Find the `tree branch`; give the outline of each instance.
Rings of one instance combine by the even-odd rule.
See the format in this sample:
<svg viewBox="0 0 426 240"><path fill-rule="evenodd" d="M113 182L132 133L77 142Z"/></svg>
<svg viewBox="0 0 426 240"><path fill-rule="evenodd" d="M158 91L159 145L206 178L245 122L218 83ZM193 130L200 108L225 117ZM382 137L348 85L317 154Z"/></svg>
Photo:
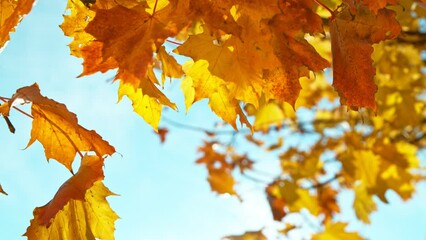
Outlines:
<svg viewBox="0 0 426 240"><path fill-rule="evenodd" d="M339 174L334 175L332 178L325 180L327 181L321 182L320 182L311 186L306 188L307 189L317 189L325 186L326 185L327 185L341 177L341 175Z"/></svg>

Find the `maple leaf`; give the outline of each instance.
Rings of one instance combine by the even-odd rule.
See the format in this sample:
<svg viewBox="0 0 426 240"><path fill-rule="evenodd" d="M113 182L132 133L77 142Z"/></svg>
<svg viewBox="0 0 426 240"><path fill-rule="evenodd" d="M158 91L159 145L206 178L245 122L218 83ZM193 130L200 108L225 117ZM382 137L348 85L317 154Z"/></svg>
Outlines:
<svg viewBox="0 0 426 240"><path fill-rule="evenodd" d="M377 184L376 183L377 176L379 172L379 168L381 161L382 160L371 151L364 150L360 150L358 151L354 151L352 152L353 156L353 159L356 171L356 178L361 180L365 185L367 188L369 187L373 187Z"/></svg>
<svg viewBox="0 0 426 240"><path fill-rule="evenodd" d="M187 20L185 16L187 8L184 1L171 1L168 5L160 9L152 9L153 12L149 13L142 7L136 6L129 9L125 7L118 5L108 9L97 9L95 17L84 30L96 38L94 42L102 42L102 58L105 60L112 58L116 61L121 71L125 71L133 75L137 78L144 78L147 71L148 65L152 64L152 57L155 50L158 50L167 38L177 35L180 30L187 25Z"/></svg>
<svg viewBox="0 0 426 240"><path fill-rule="evenodd" d="M182 77L184 73L182 70L182 68L172 56L167 53L164 46L161 46L158 51L156 56L159 61L161 62L162 78L162 85L164 86L166 76L172 78L178 78Z"/></svg>
<svg viewBox="0 0 426 240"><path fill-rule="evenodd" d="M270 102L260 107L258 111L256 112L255 119L253 126L255 130L260 130L266 132L270 127L277 126L281 126L283 122L286 117L283 111L276 103Z"/></svg>
<svg viewBox="0 0 426 240"><path fill-rule="evenodd" d="M323 232L315 234L312 236L312 240L339 240L343 239L348 240L360 240L364 239L357 233L353 232L347 232L345 229L347 225L347 223L339 222L333 223L329 221L325 223L325 229Z"/></svg>
<svg viewBox="0 0 426 240"><path fill-rule="evenodd" d="M24 0L14 1L4 0L0 0L0 48L1 50L9 39L9 33L14 31L16 27L23 18L26 15L30 12L35 1L33 0Z"/></svg>
<svg viewBox="0 0 426 240"><path fill-rule="evenodd" d="M299 82L299 77L309 76L308 70L319 71L329 66L328 61L321 57L311 45L305 40L305 33L313 34L323 32L322 21L320 17L312 11L313 1L309 0L298 1L292 0L286 0L279 3L280 8L283 13L275 15L268 23L273 34L272 43L275 55L282 64L279 69L276 69L277 73L269 74L266 77L269 81L274 80L270 91L273 97L280 100L289 102L293 106L294 106L301 88Z"/></svg>
<svg viewBox="0 0 426 240"><path fill-rule="evenodd" d="M45 150L45 154L47 159L53 158L72 171L71 165L77 152L82 156L82 151L94 151L98 156L102 157L106 155L112 155L115 151L114 147L104 140L93 130L89 131L79 125L76 115L68 111L65 105L41 95L38 85L36 84L18 89L11 99L0 107L0 112L5 116L9 115L10 108L16 100L20 99L27 103L32 103L31 110L33 118L31 134L27 147L31 145L37 140L42 144Z"/></svg>
<svg viewBox="0 0 426 240"><path fill-rule="evenodd" d="M52 218L48 227L43 223L38 220L38 215L41 208L34 209L34 218L24 235L30 240L49 239L64 239L87 240L96 240L94 239L110 240L114 240L114 223L119 217L110 207L105 198L114 194L109 189L105 187L101 181L97 181L86 192L83 200L69 200L67 204Z"/></svg>
<svg viewBox="0 0 426 240"><path fill-rule="evenodd" d="M231 173L234 167L231 163L228 163L226 159L226 155L221 153L217 152L213 146L218 143L214 142L204 142L204 146L200 147L198 151L204 154L198 159L197 159L196 163L201 164L206 164L208 172L208 181L210 185L212 190L220 194L228 193L226 194L236 195L234 188L235 181Z"/></svg>
<svg viewBox="0 0 426 240"><path fill-rule="evenodd" d="M234 189L235 181L229 169L218 169L210 168L212 169L208 169L208 181L211 187L212 191L214 191L220 194L225 194L225 193L233 195L237 194Z"/></svg>
<svg viewBox="0 0 426 240"><path fill-rule="evenodd" d="M185 97L185 102L187 111L193 103L204 98L210 98L209 105L213 112L214 112L226 122L230 124L233 128L237 130L236 121L238 115L241 123L244 124L251 129L251 125L242 110L237 100L232 97L231 90L229 90L223 80L211 74L207 68L208 64L205 60L199 60L194 63L190 61L184 64L184 71L186 75L182 82L181 89L183 90Z"/></svg>
<svg viewBox="0 0 426 240"><path fill-rule="evenodd" d="M259 231L255 231L247 232L241 235L225 236L227 237L222 238L222 240L267 240L267 239L264 235L260 229Z"/></svg>
<svg viewBox="0 0 426 240"><path fill-rule="evenodd" d="M204 26L202 34L192 35L183 45L178 47L174 52L191 57L195 61L204 60L208 61L208 69L211 73L224 81L230 92L231 96L258 107L258 100L263 93L267 99L276 99L289 102L293 106L300 90L299 77L307 75L309 69L316 71L321 70L329 65L327 61L320 57L313 47L307 43L303 36L304 32L314 33L322 31L321 19L310 10L313 1L306 1L300 4L294 1L284 1L283 7L290 5L288 13L299 13L293 16L278 14L268 21L258 21L245 14L239 15L237 23L244 28L241 36L231 35L225 35L217 36L211 32L208 25ZM300 22L295 20L302 18L317 21L308 25L306 21L301 21L305 24L298 24L302 29L285 27L290 26ZM214 79L200 79L211 84ZM308 12L305 17L302 12Z"/></svg>
<svg viewBox="0 0 426 240"><path fill-rule="evenodd" d="M278 64L273 55L269 55L261 49L262 43L258 43L257 37L261 33L247 33L253 36L247 37L247 41L243 42L236 37L228 35L223 36L219 39L210 33L209 29L204 27L204 32L201 34L190 36L188 40L182 45L175 49L176 53L191 57L196 63L204 59L211 76L207 74L202 75L199 81L202 85L219 86L224 82L225 86L228 90L229 99L235 98L246 103L250 103L257 107L259 98L261 94L263 81L261 75L264 68L274 66L274 60ZM218 78L211 78L212 75ZM228 73L233 71L233 75ZM265 47L269 46L265 43ZM259 39L263 41L267 40Z"/></svg>
<svg viewBox="0 0 426 240"><path fill-rule="evenodd" d="M324 214L324 218L323 222L325 222L331 219L335 213L339 213L340 212L340 208L337 202L337 196L338 192L334 189L328 186L324 186L319 188L318 189L318 201L320 209L320 211Z"/></svg>
<svg viewBox="0 0 426 240"><path fill-rule="evenodd" d="M283 217L289 212L298 212L302 209L305 208L314 215L318 215L319 209L317 199L312 196L307 189L299 188L295 183L288 180L284 180L282 181L276 181L269 185L267 189L268 198L275 220L279 220ZM282 208L285 207L285 209Z"/></svg>
<svg viewBox="0 0 426 240"><path fill-rule="evenodd" d="M250 159L247 155L247 154L242 155L236 154L232 154L231 156L233 168L237 167L240 169L240 173L243 174L247 170L249 170L253 168L254 161Z"/></svg>
<svg viewBox="0 0 426 240"><path fill-rule="evenodd" d="M351 13L350 8L347 4L343 3L334 13L334 17L330 22L330 30L333 60L333 85L338 92L341 98L341 102L351 107L365 107L370 108L375 111L376 107L374 96L377 90L377 87L374 82L375 69L372 65L371 55L373 52L372 44L380 42L384 40L396 38L402 29L395 18L395 12L387 9L380 9L376 15L365 6L361 4L356 5L356 14Z"/></svg>
<svg viewBox="0 0 426 240"><path fill-rule="evenodd" d="M287 213L284 209L286 205L286 201L281 196L279 192L279 188L276 184L272 183L273 184L268 185L266 189L267 198L270 208L272 212L273 218L276 221L281 221L287 214Z"/></svg>
<svg viewBox="0 0 426 240"><path fill-rule="evenodd" d="M41 225L48 227L51 225L53 219L60 210L62 210L65 205L72 200L79 200L84 201L87 190L93 186L95 182L100 181L104 179L103 168L104 159L97 156L89 156L87 155L82 158L80 167L77 173L65 182L59 189L52 200L48 203L42 207L36 208L34 211L35 222Z"/></svg>
<svg viewBox="0 0 426 240"><path fill-rule="evenodd" d="M79 51L84 60L83 65L83 72L78 76L80 77L96 73L96 72L100 72L104 73L111 69L117 68L117 62L111 57L104 59L102 54L103 42L92 42L90 45L82 47Z"/></svg>
<svg viewBox="0 0 426 240"><path fill-rule="evenodd" d="M71 13L68 15L63 15L64 19L63 23L60 26L65 36L73 37L72 41L69 45L71 55L78 57L83 57L82 52L80 49L85 47L91 43L95 38L83 30L85 29L90 20L92 20L95 14L95 12L91 10L81 1L68 0L66 8Z"/></svg>
<svg viewBox="0 0 426 240"><path fill-rule="evenodd" d="M355 187L355 198L353 203L353 207L355 211L357 218L365 223L370 223L369 217L370 213L376 210L377 210L377 208L376 204L373 200L371 195L367 192L366 186L364 184L360 184Z"/></svg>
<svg viewBox="0 0 426 240"><path fill-rule="evenodd" d="M190 4L189 6L194 19L201 18L206 26L214 33L218 36L224 33L232 34L240 37L242 31L242 27L238 25L238 24L233 17L231 12L229 11L235 2L226 0L208 1L210 0L190 0Z"/></svg>
<svg viewBox="0 0 426 240"><path fill-rule="evenodd" d="M402 142L398 142L395 144L390 144L385 141L376 141L373 147L373 150L382 157L383 161L380 167L380 175L375 186L368 189L369 194L376 194L382 201L386 203L388 202L385 195L387 190L394 190L402 199L406 200L410 198L415 190L414 185L414 177L411 173L412 170L419 168L419 161L416 155L416 147L408 143Z"/></svg>
<svg viewBox="0 0 426 240"><path fill-rule="evenodd" d="M118 92L119 102L124 97L122 96L127 96L132 102L133 108L135 112L139 115L149 124L157 131L161 116L162 106L165 105L173 109L177 109L176 104L172 103L153 83L157 81L151 65L148 70L144 79L138 79L133 75L129 73L125 72L119 72L116 77L116 79L128 79L125 81L120 81ZM132 83L125 83L130 82L128 81L139 84L136 89Z"/></svg>

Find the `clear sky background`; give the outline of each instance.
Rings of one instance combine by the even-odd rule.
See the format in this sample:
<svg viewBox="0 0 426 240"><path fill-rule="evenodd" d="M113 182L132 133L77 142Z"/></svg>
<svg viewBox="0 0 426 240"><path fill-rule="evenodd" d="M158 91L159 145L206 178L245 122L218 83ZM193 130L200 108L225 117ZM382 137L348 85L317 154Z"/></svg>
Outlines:
<svg viewBox="0 0 426 240"><path fill-rule="evenodd" d="M62 22L66 1L54 1L40 0L11 37L11 41L0 55L0 96L9 97L19 88L38 82L42 94L67 105L68 109L77 114L80 124L88 129L94 129L114 146L119 153L105 160L105 185L121 196L108 198L111 205L121 218L116 223L116 239L181 240L215 240L230 234L240 234L247 230L257 230L268 225L267 233L273 237L273 228L281 225L273 222L267 201L263 195L264 186L244 180L237 186L244 201L229 197L222 197L212 192L206 180L206 168L193 164L198 155L196 151L202 140L202 134L168 126L171 131L165 144L160 144L159 139L142 119L133 112L130 101L124 100L117 105L117 85L110 82L113 72L81 78L76 78L82 71L81 60L70 56L67 44L72 40L64 36L58 25ZM48 163L45 159L42 146L37 142L24 151L30 134L31 120L14 110L10 118L16 128L16 134L9 133L6 124L0 119L0 182L9 195L0 197L0 238L9 240L20 239L33 216L33 209L50 201L62 183L72 176L65 168L53 160ZM408 203L403 203L394 193L389 194L391 205L379 205L379 212L371 214L372 226L357 223L349 225L352 230L360 230L363 235L371 239L426 239L426 186L422 185L418 194ZM182 96L179 90L179 81L171 84L170 98L179 105L180 112L167 111L165 115L169 118L189 124L210 127L219 119L211 113L205 102L194 105L186 116ZM340 219L353 222L352 195L347 193L339 199L344 213ZM253 152L253 158L262 159L260 165L271 172L278 171L273 158ZM299 239L303 236L309 236L308 232L296 232L291 235L292 239ZM300 222L307 220L295 216L291 221ZM76 161L75 170L80 164Z"/></svg>

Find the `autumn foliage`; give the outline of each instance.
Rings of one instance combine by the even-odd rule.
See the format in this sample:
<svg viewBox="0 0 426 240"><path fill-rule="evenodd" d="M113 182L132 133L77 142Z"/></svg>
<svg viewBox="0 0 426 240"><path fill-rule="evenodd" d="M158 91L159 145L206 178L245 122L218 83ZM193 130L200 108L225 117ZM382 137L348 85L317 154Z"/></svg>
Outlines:
<svg viewBox="0 0 426 240"><path fill-rule="evenodd" d="M418 182L425 179L425 171L416 155L425 145L425 60L420 53L426 49L426 36L420 30L419 18L426 16L426 2L403 0L269 0L145 0L69 0L61 28L70 41L70 54L83 60L82 77L98 72L117 71L114 80L119 82L118 97L130 99L134 109L165 141L168 129L159 127L163 106L175 110L178 106L162 92L166 81L180 81L187 113L194 103L206 98L212 111L236 131L242 141L277 157L282 173L265 183L265 192L274 220L281 221L291 214L306 210L321 221L323 230L311 235L311 239L363 239L358 233L346 231L347 223L336 221L334 216L341 211L336 199L343 189L354 191L353 208L359 221L369 223L369 214L377 209L377 201L388 203L386 192L393 191L406 201L411 198ZM17 90L11 98L1 97L0 112L8 122L9 128L14 129L7 117L14 108L33 120L29 146L38 140L44 148L46 159L54 159L66 167L72 174L49 203L34 210L34 216L25 234L29 239L114 239L114 223L119 217L109 206L106 197L114 195L103 183L103 166L107 157L115 153L115 149L98 134L79 125L76 115L68 111L65 105L43 96L37 83ZM201 156L195 162L206 166L212 192L237 196L235 175L248 176L255 171L256 160L251 158L249 153L242 153L212 130L206 130L206 139L198 150ZM22 18L31 11L35 0L0 0L0 48L4 46ZM317 138L308 148L284 143L290 135ZM252 231L240 236L229 236L225 239L267 239L261 231ZM287 224L280 232L283 236L302 227ZM311 119L300 116L299 109L308 109L316 115ZM80 168L75 174L71 165L77 156L82 159ZM31 104L31 113L25 113L16 106L20 104ZM238 131L239 125L245 126L248 132ZM0 184L0 193L5 193Z"/></svg>

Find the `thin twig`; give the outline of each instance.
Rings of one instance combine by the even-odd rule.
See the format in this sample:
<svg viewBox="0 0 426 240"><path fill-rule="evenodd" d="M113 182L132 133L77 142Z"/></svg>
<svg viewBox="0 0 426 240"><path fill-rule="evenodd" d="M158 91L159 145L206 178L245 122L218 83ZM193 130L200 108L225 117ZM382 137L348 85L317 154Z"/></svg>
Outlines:
<svg viewBox="0 0 426 240"><path fill-rule="evenodd" d="M260 178L249 175L245 172L244 172L240 175L243 177L254 182L261 184L266 185L270 183L271 182L263 179L260 179Z"/></svg>
<svg viewBox="0 0 426 240"><path fill-rule="evenodd" d="M178 46L182 45L182 43L178 43L178 42L167 39L165 40L168 42L176 45L180 45Z"/></svg>
<svg viewBox="0 0 426 240"><path fill-rule="evenodd" d="M306 189L313 189L320 188L336 180L340 177L342 176L339 174L337 174L335 175L331 178L323 182L320 182L309 187Z"/></svg>
<svg viewBox="0 0 426 240"><path fill-rule="evenodd" d="M329 17L332 19L334 18L334 14L333 10L332 10L327 6L319 0L314 0L317 4L321 6L329 12L331 16Z"/></svg>
<svg viewBox="0 0 426 240"><path fill-rule="evenodd" d="M33 120L33 116L18 108L14 106L13 107L14 109L23 114L27 116L28 117L32 118ZM11 100L9 98L1 97L0 96L0 100L4 102L8 102L8 100Z"/></svg>
<svg viewBox="0 0 426 240"><path fill-rule="evenodd" d="M209 129L198 126L191 125L187 124L185 124L175 121L163 116L162 119L163 120L169 124L173 126L189 130L193 131L206 133L210 134L221 135L231 135L235 133L237 131L233 130L221 130L223 131L213 130Z"/></svg>

